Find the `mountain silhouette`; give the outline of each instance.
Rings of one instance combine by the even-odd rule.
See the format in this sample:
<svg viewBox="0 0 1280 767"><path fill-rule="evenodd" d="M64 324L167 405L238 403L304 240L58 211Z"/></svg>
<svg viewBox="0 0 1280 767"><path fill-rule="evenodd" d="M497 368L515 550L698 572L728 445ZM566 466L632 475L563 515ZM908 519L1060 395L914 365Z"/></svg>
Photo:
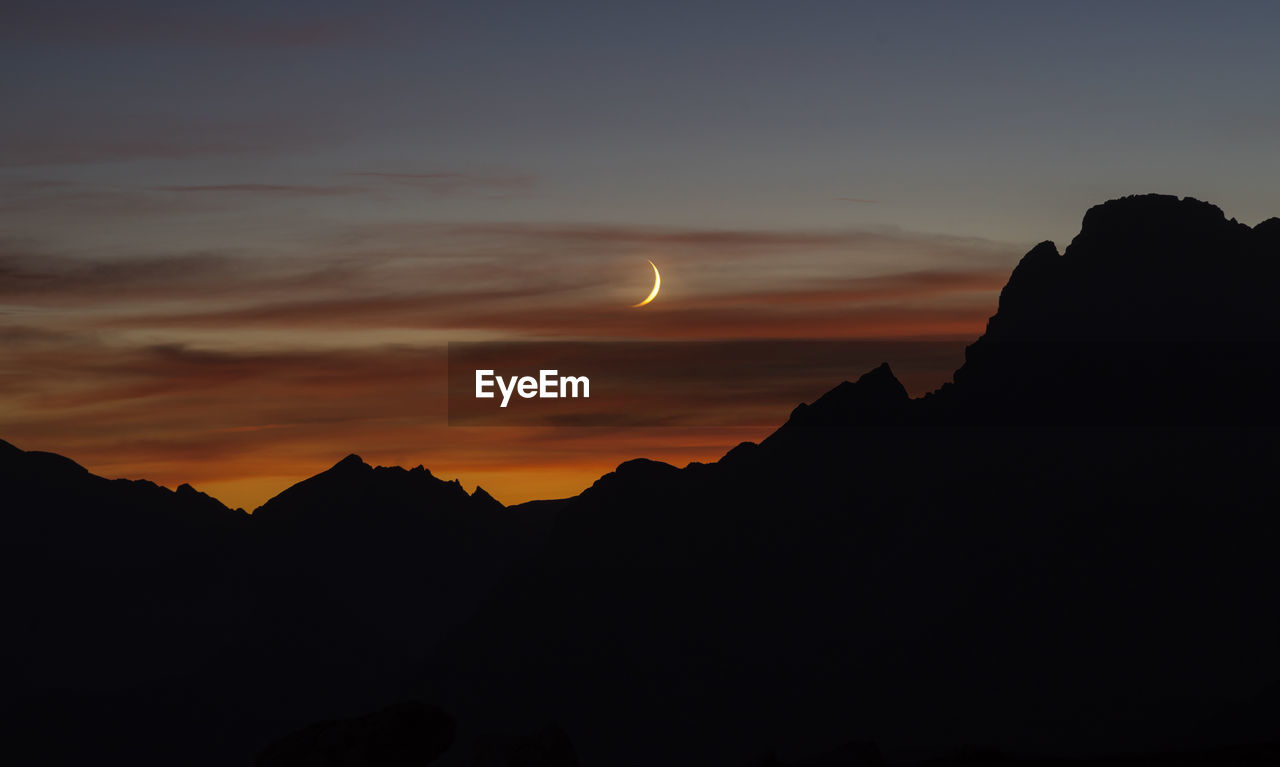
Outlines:
<svg viewBox="0 0 1280 767"><path fill-rule="evenodd" d="M462 721L519 731L551 718L572 731L584 764L739 764L766 745L794 755L857 737L904 752L976 741L1060 756L1133 749L1157 750L1280 737L1273 722L1220 715L1280 679L1280 614L1270 607L1269 586L1278 573L1269 551L1280 539L1279 496L1270 477L1276 456L1275 398L1280 317L1276 304L1277 221L1249 229L1198 200L1146 195L1095 206L1065 254L1043 243L1024 256L1001 295L999 309L950 385L911 401L885 364L794 411L785 425L758 445L741 444L717 463L683 468L631 461L567 504L543 553L434 654L423 684Z"/></svg>
<svg viewBox="0 0 1280 767"><path fill-rule="evenodd" d="M1280 381L1280 218L1249 228L1202 201L1146 194L1094 206L1065 252L1041 242L1015 268L985 331L948 385L912 400L886 363L800 407L767 439L734 447L718 462L680 467L643 459L626 461L574 498L504 507L478 487L473 494L422 469L372 467L353 455L244 515L192 490L95 477L66 459L0 444L0 476L8 500L5 571L15 590L22 662L2 716L15 730L10 749L42 763L83 763L126 754L134 764L233 764L296 754L384 731L375 713L394 701L429 700L457 721L457 743L432 764L542 757L593 765L697 765L775 763L1067 763L1099 753L1145 752L1149 764L1265 763L1274 746L1241 751L1232 745L1279 740L1280 614L1273 605L1280 537L1276 386Z"/></svg>
<svg viewBox="0 0 1280 767"><path fill-rule="evenodd" d="M22 621L13 650L18 658L1 711L13 730L16 752L42 764L76 764L124 753L135 763L243 764L271 740L316 720L348 718L395 699L426 647L470 614L510 567L538 546L556 514L554 501L508 510L481 489L468 495L456 481L440 481L424 469L373 468L354 455L286 490L249 516L184 485L174 492L145 481L108 480L91 474L68 459L0 443L0 476L7 502L4 568L12 612Z"/></svg>

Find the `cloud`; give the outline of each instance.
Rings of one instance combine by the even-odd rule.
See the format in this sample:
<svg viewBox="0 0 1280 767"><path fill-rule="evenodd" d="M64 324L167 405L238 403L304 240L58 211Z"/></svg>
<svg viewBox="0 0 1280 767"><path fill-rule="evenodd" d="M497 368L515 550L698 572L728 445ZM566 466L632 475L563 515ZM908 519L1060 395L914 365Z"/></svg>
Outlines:
<svg viewBox="0 0 1280 767"><path fill-rule="evenodd" d="M287 116L265 117L249 122L185 119L175 124L173 115L131 112L146 106L128 105L129 113L96 114L91 116L62 115L52 122L44 113L28 113L0 126L0 167L63 166L154 159L185 159L224 155L257 155L286 150L294 151L329 140L342 133L342 128Z"/></svg>
<svg viewBox="0 0 1280 767"><path fill-rule="evenodd" d="M438 473L481 482L505 501L574 493L621 460L639 455L679 462L714 459L742 439L761 439L768 427L463 429L445 427L444 340L544 338L665 339L847 338L892 341L871 359L852 356L806 378L747 389L736 401L753 423L779 424L793 405L887 357L914 394L945 381L995 308L998 291L1018 249L1003 243L912 232L678 228L591 224L403 222L336 229L304 242L290 256L257 249L105 257L49 249L31 241L0 240L0 370L0 437L30 448L64 451L101 473L204 484L247 506L354 451L377 463L425 463ZM648 264L637 255L662 253L664 293L645 309L628 308L649 286ZM947 340L928 355L906 339Z"/></svg>
<svg viewBox="0 0 1280 767"><path fill-rule="evenodd" d="M581 290L602 284L599 279L572 278L527 263L488 259L442 257L438 259L401 258L394 254L364 252L271 256L241 252L201 252L103 258L48 251L30 243L0 241L0 305L31 308L78 306L92 312L123 306L146 312L177 300L197 311L213 311L231 300L248 316L268 320L278 313L305 315L307 305L316 302L322 313L340 310L388 317L425 303L438 310L539 296L550 297L567 290ZM422 286L406 292L405 284Z"/></svg>
<svg viewBox="0 0 1280 767"><path fill-rule="evenodd" d="M11 192L16 191L22 193L52 189L63 189L75 186L74 182L61 179L39 178L11 178L0 180L0 189Z"/></svg>
<svg viewBox="0 0 1280 767"><path fill-rule="evenodd" d="M328 196L352 194L363 192L363 188L351 186L317 186L250 183L241 183L237 184L170 186L152 187L153 191L185 193L234 193L309 196Z"/></svg>
<svg viewBox="0 0 1280 767"><path fill-rule="evenodd" d="M980 269L952 270L934 269L861 277L827 279L783 288L735 294L713 295L701 300L703 306L728 305L823 305L860 303L870 301L912 301L951 294L998 293L1008 279L1008 269Z"/></svg>
<svg viewBox="0 0 1280 767"><path fill-rule="evenodd" d="M695 297L677 303L653 304L640 312L623 303L606 304L598 301L557 306L550 287L449 294L417 293L262 303L224 310L132 314L103 320L103 327L187 329L376 329L407 328L463 334L476 331L531 337L672 338L768 338L791 337L828 338L948 338L977 336L995 309L995 290L977 295L979 300L925 303L941 293L937 285L913 292L905 288L871 291L855 287L845 292L825 290L813 301L802 291L743 293L717 296L702 303ZM867 304L867 295L880 295L879 302ZM542 298L537 303L512 299Z"/></svg>
<svg viewBox="0 0 1280 767"><path fill-rule="evenodd" d="M865 233L747 230L687 229L670 229L655 227L604 225L540 224L485 224L456 225L452 230L460 234L495 236L553 242L610 243L644 246L664 245L693 247L702 249L807 247L836 245L871 236Z"/></svg>
<svg viewBox="0 0 1280 767"><path fill-rule="evenodd" d="M810 336L815 337L952 337L979 332L992 312L1009 267L986 265L1004 250L989 243L939 237L877 233L660 230L608 227L485 225L415 229L418 251L401 252L390 246L370 250L358 241L349 251L288 257L210 252L103 259L40 253L0 244L0 303L23 307L92 306L97 327L121 329L211 330L258 329L304 331L410 329L458 334L474 331L520 335L689 338ZM568 244L584 236L589 243L621 243L623 252L640 244L667 243L676 249L660 300L638 312L630 291L646 289L648 283L631 285L625 259L596 246L580 250ZM906 269L857 276L863 259L852 259L833 243L886 252ZM785 262L773 255L781 250L792 253Z"/></svg>
<svg viewBox="0 0 1280 767"><path fill-rule="evenodd" d="M526 193L537 185L538 177L527 174L494 174L468 173L448 171L416 173L384 172L366 172L350 172L346 175L416 188L440 195L452 195L484 191L504 192L508 195Z"/></svg>
<svg viewBox="0 0 1280 767"><path fill-rule="evenodd" d="M44 216L67 220L74 217L81 222L90 217L109 218L152 216L172 216L203 212L216 208L207 201L198 202L194 198L180 199L174 196L151 191L123 188L97 188L71 184L27 187L10 186L0 190L0 212L30 216Z"/></svg>
<svg viewBox="0 0 1280 767"><path fill-rule="evenodd" d="M458 236L491 238L544 247L640 250L666 249L674 253L696 253L700 258L715 257L734 259L769 251L797 255L799 251L836 251L846 262L853 256L871 253L899 256L910 255L934 255L967 262L1012 263L1022 251L1017 245L988 239L892 229L810 230L765 229L707 229L598 224L477 223L433 228ZM414 233L412 226L401 231L407 236Z"/></svg>
<svg viewBox="0 0 1280 767"><path fill-rule="evenodd" d="M0 248L0 304L29 307L70 306L89 306L154 300L158 301L213 296L241 287L252 293L252 280L241 280L243 260L223 254L201 253L103 259L80 257L10 247ZM264 277L272 273L270 269L260 269L257 276Z"/></svg>

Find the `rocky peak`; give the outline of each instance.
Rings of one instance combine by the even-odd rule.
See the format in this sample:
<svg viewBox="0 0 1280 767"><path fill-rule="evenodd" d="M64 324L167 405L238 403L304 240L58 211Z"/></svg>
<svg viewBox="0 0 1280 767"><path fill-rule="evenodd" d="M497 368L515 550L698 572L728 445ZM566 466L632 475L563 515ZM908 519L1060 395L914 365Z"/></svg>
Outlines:
<svg viewBox="0 0 1280 767"><path fill-rule="evenodd" d="M887 363L883 363L864 374L855 382L845 381L809 405L801 404L792 413L787 425L808 426L874 425L897 422L910 400L905 388L896 377Z"/></svg>
<svg viewBox="0 0 1280 767"><path fill-rule="evenodd" d="M470 496L472 500L476 502L476 505L483 508L500 509L505 508L503 504L498 501L490 494L485 490L481 486L477 485L476 489Z"/></svg>

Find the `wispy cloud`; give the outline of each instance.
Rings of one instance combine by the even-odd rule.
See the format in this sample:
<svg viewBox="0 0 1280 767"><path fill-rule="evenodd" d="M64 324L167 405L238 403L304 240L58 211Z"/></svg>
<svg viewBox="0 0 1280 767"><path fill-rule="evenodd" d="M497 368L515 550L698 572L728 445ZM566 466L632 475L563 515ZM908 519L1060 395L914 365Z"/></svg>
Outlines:
<svg viewBox="0 0 1280 767"><path fill-rule="evenodd" d="M496 224L415 228L413 250L355 240L344 250L290 257L208 252L101 259L0 246L0 302L29 307L66 306L93 300L105 313L97 318L102 326L190 328L403 328L534 333L695 337L799 334L866 335L891 326L895 336L921 326L929 312L941 312L939 334L961 333L991 310L1008 267L998 264L1006 250L992 243L928 235L856 232L704 231L592 226L534 227ZM648 286L632 282L627 252L668 248L669 286L660 301L638 313L621 294ZM757 280L740 273L747 257L762 270L784 263L786 270ZM864 274L868 250L883 254L870 274Z"/></svg>
<svg viewBox="0 0 1280 767"><path fill-rule="evenodd" d="M319 186L252 183L239 183L237 184L200 185L167 186L153 187L153 191L185 193L221 193L311 196L328 196L354 194L366 191L362 188L353 186Z"/></svg>
<svg viewBox="0 0 1280 767"><path fill-rule="evenodd" d="M627 304L590 297L566 304L561 298L566 289L548 285L502 290L465 290L451 293L405 292L363 296L268 302L222 310L146 313L103 319L103 325L124 328L261 328L265 329L402 328L459 332L476 331L532 337L698 338L805 337L830 338L975 337L993 311L998 285L984 273L957 274L955 287L903 277L808 292L794 289L694 296L651 306L649 312L632 311ZM947 294L961 296L959 301L946 301Z"/></svg>
<svg viewBox="0 0 1280 767"><path fill-rule="evenodd" d="M414 173L400 172L378 172L365 171L349 173L345 175L410 187L441 195L449 195L487 191L510 194L527 193L538 184L538 177L527 174L493 174L446 171Z"/></svg>
<svg viewBox="0 0 1280 767"><path fill-rule="evenodd" d="M1007 261L1019 248L1009 243L980 238L890 229L803 230L797 229L707 229L598 224L560 224L481 223L450 226L444 231L463 236L503 237L514 241L555 246L577 246L631 248L671 248L696 252L703 258L715 254L735 259L747 251L801 252L822 249L841 251L846 260L860 253L874 252L900 255L915 253L945 254L953 258Z"/></svg>
<svg viewBox="0 0 1280 767"><path fill-rule="evenodd" d="M175 127L173 117L149 110L145 105L130 105L118 113L94 115L95 119L59 119L52 122L40 113L24 113L0 126L0 167L66 166L151 159L184 159L228 155L257 156L282 151L295 151L327 141L342 133L342 127L278 115L246 120L225 119L208 121L184 120Z"/></svg>
<svg viewBox="0 0 1280 767"><path fill-rule="evenodd" d="M25 447L65 451L108 475L146 476L172 484L193 480L248 506L355 450L372 461L412 463L482 482L505 501L575 492L619 461L639 454L674 461L713 459L741 439L760 439L768 430L661 428L656 434L628 429L445 429L444 339L495 338L707 339L804 338L946 340L931 357L895 347L914 366L898 370L916 394L940 384L959 361L961 347L981 331L1018 249L1003 243L912 232L681 228L588 224L403 222L336 229L285 255L261 249L105 256L48 249L32 241L0 240L0 370L1 436ZM763 388L741 403L781 422L797 393ZM660 256L666 280L659 300L641 310L629 308L652 278L641 254ZM829 384L825 374L809 383L815 397ZM860 357L841 378L862 373Z"/></svg>

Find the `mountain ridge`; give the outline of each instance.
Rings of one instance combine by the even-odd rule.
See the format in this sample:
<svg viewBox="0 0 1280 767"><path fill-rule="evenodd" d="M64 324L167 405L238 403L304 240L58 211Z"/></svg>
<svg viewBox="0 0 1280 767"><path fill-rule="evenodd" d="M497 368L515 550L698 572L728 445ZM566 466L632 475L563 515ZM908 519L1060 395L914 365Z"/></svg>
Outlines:
<svg viewBox="0 0 1280 767"><path fill-rule="evenodd" d="M573 733L585 763L706 765L750 756L747 742L799 754L808 745L868 737L896 749L975 741L1061 756L1192 747L1274 737L1260 717L1221 721L1216 710L1280 678L1273 647L1280 625L1260 586L1278 575L1265 551L1280 542L1277 492L1261 480L1277 457L1274 389L1280 309L1263 297L1277 286L1270 225L1250 230L1196 199L1135 196L1095 206L1065 254L1042 242L1018 263L985 333L971 345L953 381L920 398L907 398L887 364L836 386L758 443L742 443L716 462L677 467L630 460L569 502L543 554L435 653L421 684L465 720L523 732L550 718ZM1205 331L1182 341L1188 306ZM1162 279L1146 280L1142 265L1166 269ZM494 639L520 631L518 647ZM650 749L642 733L665 733ZM1187 561L1213 570L1208 582ZM1220 292L1195 298L1202 285Z"/></svg>
<svg viewBox="0 0 1280 767"><path fill-rule="evenodd" d="M573 498L503 506L485 492L438 479L424 468L372 467L353 454L269 500L255 515L237 514L185 484L173 492L148 482L97 478L70 460L0 444L0 480L22 507L51 513L9 515L6 581L35 584L16 595L16 614L29 616L17 656L27 659L13 686L26 697L3 708L41 761L82 763L129 742L141 763L229 763L314 720L346 721L400 699L428 700L457 718L461 742L492 732L535 732L554 721L570 735L585 764L694 766L739 761L764 752L801 753L852 740L880 742L888 755L973 741L1057 756L1224 745L1274 737L1274 692L1280 682L1280 617L1272 606L1280 492L1269 480L1280 454L1274 428L1280 311L1272 300L1280 257L1280 218L1245 228L1199 200L1147 195L1096 205L1065 252L1041 242L1015 268L990 322L949 384L911 399L885 363L799 407L761 443L741 443L715 462L675 466L642 458L625 461ZM1178 330L1199 321L1189 341Z"/></svg>

